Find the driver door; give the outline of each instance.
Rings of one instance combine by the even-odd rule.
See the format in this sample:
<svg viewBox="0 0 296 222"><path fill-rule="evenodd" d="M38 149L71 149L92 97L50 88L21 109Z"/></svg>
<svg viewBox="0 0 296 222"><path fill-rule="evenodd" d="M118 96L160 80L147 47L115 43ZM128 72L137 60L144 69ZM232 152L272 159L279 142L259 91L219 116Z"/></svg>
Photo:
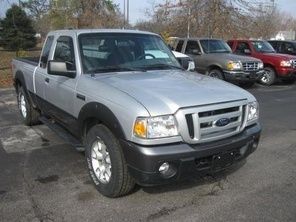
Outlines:
<svg viewBox="0 0 296 222"><path fill-rule="evenodd" d="M73 120L74 101L76 94L76 84L78 77L76 74L76 78L71 78L63 76L51 75L47 75L47 83L45 91L45 96L48 103L48 107L47 112L56 119L60 122L70 126ZM56 61L65 62L68 64L69 69L75 71L76 67L75 55L74 46L73 42L74 36L59 36L57 40L52 59Z"/></svg>
<svg viewBox="0 0 296 222"><path fill-rule="evenodd" d="M203 55L202 55L200 47L198 41L194 40L188 40L186 46L185 50L185 54L191 57L194 61L197 72L204 73L206 72L205 60L205 56Z"/></svg>

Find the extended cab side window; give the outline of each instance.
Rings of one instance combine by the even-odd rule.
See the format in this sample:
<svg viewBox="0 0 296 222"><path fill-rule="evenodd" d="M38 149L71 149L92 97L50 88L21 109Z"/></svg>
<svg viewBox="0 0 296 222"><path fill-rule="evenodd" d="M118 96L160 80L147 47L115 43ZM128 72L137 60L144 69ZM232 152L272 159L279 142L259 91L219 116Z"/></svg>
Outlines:
<svg viewBox="0 0 296 222"><path fill-rule="evenodd" d="M75 62L74 47L72 38L68 36L60 36L57 41L57 42L54 54L54 58L52 58L56 61L65 62L67 63L67 69L71 70L75 70Z"/></svg>
<svg viewBox="0 0 296 222"><path fill-rule="evenodd" d="M197 41L192 40L188 40L190 41L187 41L186 49L185 50L185 54L198 54L196 53L200 52L200 48Z"/></svg>
<svg viewBox="0 0 296 222"><path fill-rule="evenodd" d="M237 46L234 52L234 53L239 54L246 55L250 54L251 51L249 45L245 42L239 42L238 41Z"/></svg>
<svg viewBox="0 0 296 222"><path fill-rule="evenodd" d="M54 36L48 36L48 37L44 45L40 61L40 67L45 68L47 67L47 64L50 51L54 38Z"/></svg>
<svg viewBox="0 0 296 222"><path fill-rule="evenodd" d="M175 51L180 52L182 51L182 47L183 47L184 40L179 40L177 45Z"/></svg>

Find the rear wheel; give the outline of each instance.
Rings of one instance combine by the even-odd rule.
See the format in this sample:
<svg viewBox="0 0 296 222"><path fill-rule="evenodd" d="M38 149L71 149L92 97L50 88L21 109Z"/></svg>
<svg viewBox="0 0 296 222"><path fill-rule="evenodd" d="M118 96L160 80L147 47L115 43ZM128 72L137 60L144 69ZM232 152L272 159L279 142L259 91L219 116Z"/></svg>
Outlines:
<svg viewBox="0 0 296 222"><path fill-rule="evenodd" d="M211 69L208 73L207 75L212 77L215 78L219 79L224 80L224 77L222 71L218 69Z"/></svg>
<svg viewBox="0 0 296 222"><path fill-rule="evenodd" d="M276 74L274 69L270 67L265 67L264 70L265 71L260 80L260 82L261 84L270 86L271 85L275 82L276 78Z"/></svg>
<svg viewBox="0 0 296 222"><path fill-rule="evenodd" d="M122 152L121 147L118 141L111 131L104 125L96 125L88 131L86 138L86 158L87 164L91 178L94 183L96 188L99 192L105 196L110 197L117 197L125 195L129 193L133 189L135 184L134 179L130 175L128 171L126 163Z"/></svg>
<svg viewBox="0 0 296 222"><path fill-rule="evenodd" d="M29 101L29 100L24 90L21 86L19 86L17 91L18 95L17 96L18 106L22 119L25 124L29 126L34 125L39 123L39 119L40 115L39 111L34 108Z"/></svg>

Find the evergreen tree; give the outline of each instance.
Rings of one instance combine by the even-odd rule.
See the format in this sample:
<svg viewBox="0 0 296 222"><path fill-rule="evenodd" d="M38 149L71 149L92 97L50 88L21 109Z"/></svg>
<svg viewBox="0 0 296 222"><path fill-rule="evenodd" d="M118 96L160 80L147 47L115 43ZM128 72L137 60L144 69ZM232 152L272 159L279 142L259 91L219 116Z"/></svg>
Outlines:
<svg viewBox="0 0 296 222"><path fill-rule="evenodd" d="M2 44L5 49L14 50L28 49L36 46L36 39L35 35L36 33L32 25L32 21L20 7L16 5L12 5L12 7L6 11L6 16L1 22L2 29L0 33L0 37L3 44Z"/></svg>

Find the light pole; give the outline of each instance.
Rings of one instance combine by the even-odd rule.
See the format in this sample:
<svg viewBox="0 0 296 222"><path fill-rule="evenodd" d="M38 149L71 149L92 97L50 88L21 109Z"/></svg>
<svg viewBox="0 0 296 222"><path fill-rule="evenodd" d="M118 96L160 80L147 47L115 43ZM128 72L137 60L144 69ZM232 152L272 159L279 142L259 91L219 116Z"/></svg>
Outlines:
<svg viewBox="0 0 296 222"><path fill-rule="evenodd" d="M124 3L123 15L124 13L124 27L123 25L124 29L127 23L128 26L129 22L129 0L124 0L123 5Z"/></svg>

